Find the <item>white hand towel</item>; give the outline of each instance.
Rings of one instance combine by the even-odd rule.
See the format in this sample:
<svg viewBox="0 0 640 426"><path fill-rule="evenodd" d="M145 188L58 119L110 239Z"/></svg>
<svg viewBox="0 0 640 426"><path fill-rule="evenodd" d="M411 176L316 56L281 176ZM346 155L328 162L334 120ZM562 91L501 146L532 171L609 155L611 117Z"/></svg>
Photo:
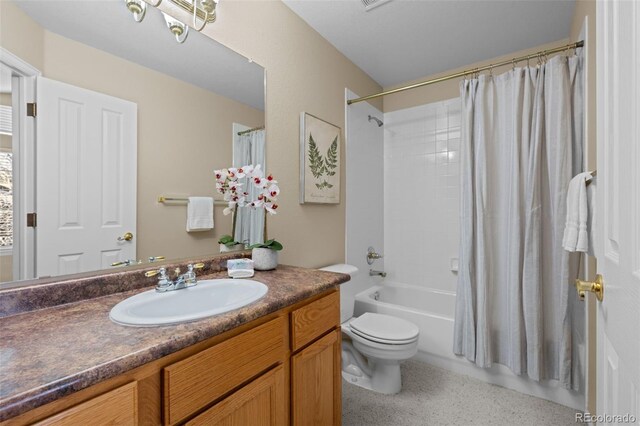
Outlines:
<svg viewBox="0 0 640 426"><path fill-rule="evenodd" d="M597 180L597 176L592 176L590 183L587 187L587 193L588 213L589 215L587 225L587 230L589 238L588 245L588 249L587 254L595 257L597 239L595 237L597 227L596 212L595 202L596 204Z"/></svg>
<svg viewBox="0 0 640 426"><path fill-rule="evenodd" d="M567 207L565 228L562 245L565 250L571 252L587 252L589 249L589 237L587 229L589 214L589 209L586 185L587 179L593 178L590 172L584 172L577 175L570 181L567 193Z"/></svg>
<svg viewBox="0 0 640 426"><path fill-rule="evenodd" d="M213 210L214 202L212 197L188 197L187 216L186 232L205 231L213 229L214 225L213 216Z"/></svg>

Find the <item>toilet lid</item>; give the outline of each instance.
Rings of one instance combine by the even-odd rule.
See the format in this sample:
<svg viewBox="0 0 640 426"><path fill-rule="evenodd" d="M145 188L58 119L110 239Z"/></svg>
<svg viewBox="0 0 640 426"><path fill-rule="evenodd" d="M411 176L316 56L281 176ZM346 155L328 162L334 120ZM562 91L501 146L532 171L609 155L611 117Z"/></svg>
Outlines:
<svg viewBox="0 0 640 426"><path fill-rule="evenodd" d="M387 315L374 313L366 313L350 322L350 327L354 333L358 334L365 338L393 343L402 343L415 340L419 333L418 327L414 324L403 319Z"/></svg>

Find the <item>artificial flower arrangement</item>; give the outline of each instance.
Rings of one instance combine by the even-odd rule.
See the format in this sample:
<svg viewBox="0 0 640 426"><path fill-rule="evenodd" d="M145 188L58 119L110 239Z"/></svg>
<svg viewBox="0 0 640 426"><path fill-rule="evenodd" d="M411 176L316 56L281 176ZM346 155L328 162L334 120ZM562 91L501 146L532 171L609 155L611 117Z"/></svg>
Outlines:
<svg viewBox="0 0 640 426"><path fill-rule="evenodd" d="M232 229L232 235L225 235L220 238L221 250L224 245L228 248L243 244L234 240L237 214L238 207L248 207L254 209L263 209L273 216L278 208L277 197L280 192L277 182L271 174L265 177L260 165L247 165L242 167L215 170L217 192L223 195L224 200L228 202L228 206L224 210L225 216L234 213ZM274 269L277 265L277 251L282 250L283 245L274 240L269 240L264 243L255 244L251 246L256 269L261 270ZM247 177L247 184L259 189L259 194L255 200L248 200L249 193L240 180Z"/></svg>

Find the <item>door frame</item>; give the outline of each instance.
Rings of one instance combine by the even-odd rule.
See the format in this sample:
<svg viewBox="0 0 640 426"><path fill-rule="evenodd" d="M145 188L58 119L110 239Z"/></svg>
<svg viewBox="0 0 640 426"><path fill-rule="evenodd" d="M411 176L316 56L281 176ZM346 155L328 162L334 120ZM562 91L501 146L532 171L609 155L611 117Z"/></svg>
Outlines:
<svg viewBox="0 0 640 426"><path fill-rule="evenodd" d="M35 198L35 168L36 132L35 119L27 116L27 103L35 102L36 96L36 78L42 75L40 70L4 48L0 46L0 63L12 70L12 98L13 144L13 194L14 199L13 206L14 235L13 248L13 281L35 278L35 228L26 227L26 213L36 211Z"/></svg>

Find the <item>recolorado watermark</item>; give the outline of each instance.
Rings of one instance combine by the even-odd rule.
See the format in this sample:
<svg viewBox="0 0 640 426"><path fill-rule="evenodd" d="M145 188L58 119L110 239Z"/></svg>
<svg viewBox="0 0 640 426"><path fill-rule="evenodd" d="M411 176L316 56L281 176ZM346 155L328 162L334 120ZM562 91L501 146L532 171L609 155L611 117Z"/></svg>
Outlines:
<svg viewBox="0 0 640 426"><path fill-rule="evenodd" d="M617 414L613 415L607 414L599 415L595 415L588 413L575 413L575 419L576 423L622 423L634 423L637 421L635 416L629 413L623 414Z"/></svg>

